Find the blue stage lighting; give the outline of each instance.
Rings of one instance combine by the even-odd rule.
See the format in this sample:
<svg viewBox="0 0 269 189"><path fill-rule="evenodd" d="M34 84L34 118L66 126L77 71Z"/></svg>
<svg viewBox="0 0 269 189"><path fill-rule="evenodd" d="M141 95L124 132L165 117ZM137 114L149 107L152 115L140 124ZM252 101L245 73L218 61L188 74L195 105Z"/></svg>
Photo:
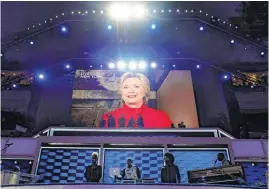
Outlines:
<svg viewBox="0 0 269 189"><path fill-rule="evenodd" d="M261 52L261 56L264 56L265 53L263 52Z"/></svg>
<svg viewBox="0 0 269 189"><path fill-rule="evenodd" d="M70 68L70 65L68 64L64 66L68 69Z"/></svg>
<svg viewBox="0 0 269 189"><path fill-rule="evenodd" d="M200 65L196 65L196 67L198 70L201 66Z"/></svg>
<svg viewBox="0 0 269 189"><path fill-rule="evenodd" d="M155 23L154 25L153 23L151 26L152 29L155 29L156 27Z"/></svg>
<svg viewBox="0 0 269 189"><path fill-rule="evenodd" d="M227 74L223 76L224 79L228 79L228 75Z"/></svg>
<svg viewBox="0 0 269 189"><path fill-rule="evenodd" d="M111 64L110 62L108 66L110 69L114 69L115 68L115 64L111 62Z"/></svg>
<svg viewBox="0 0 269 189"><path fill-rule="evenodd" d="M132 61L129 63L129 68L130 70L134 70L138 67L137 66L136 62Z"/></svg>
<svg viewBox="0 0 269 189"><path fill-rule="evenodd" d="M112 28L112 26L110 25L108 25L108 29L111 30Z"/></svg>
<svg viewBox="0 0 269 189"><path fill-rule="evenodd" d="M68 28L65 26L61 26L61 32L63 33L67 33L68 32Z"/></svg>
<svg viewBox="0 0 269 189"><path fill-rule="evenodd" d="M15 84L12 85L14 89L15 88L18 86Z"/></svg>
<svg viewBox="0 0 269 189"><path fill-rule="evenodd" d="M138 65L138 68L142 70L146 69L147 66L145 61L140 61Z"/></svg>
<svg viewBox="0 0 269 189"><path fill-rule="evenodd" d="M124 61L118 61L117 64L118 69L122 70L125 69L126 65Z"/></svg>
<svg viewBox="0 0 269 189"><path fill-rule="evenodd" d="M33 45L35 43L32 41L30 41L30 44Z"/></svg>
<svg viewBox="0 0 269 189"><path fill-rule="evenodd" d="M39 78L42 79L44 79L44 75L43 74L39 74Z"/></svg>
<svg viewBox="0 0 269 189"><path fill-rule="evenodd" d="M202 27L199 28L201 32L202 31L205 29Z"/></svg>
<svg viewBox="0 0 269 189"><path fill-rule="evenodd" d="M151 63L151 68L156 68L157 64L154 62Z"/></svg>
<svg viewBox="0 0 269 189"><path fill-rule="evenodd" d="M235 41L233 40L231 40L232 45Z"/></svg>

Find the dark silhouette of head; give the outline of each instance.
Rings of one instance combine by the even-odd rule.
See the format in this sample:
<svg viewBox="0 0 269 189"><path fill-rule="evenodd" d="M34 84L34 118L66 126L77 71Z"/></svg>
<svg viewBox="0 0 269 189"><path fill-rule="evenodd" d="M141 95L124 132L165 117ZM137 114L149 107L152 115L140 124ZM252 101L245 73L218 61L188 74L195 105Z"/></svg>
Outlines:
<svg viewBox="0 0 269 189"><path fill-rule="evenodd" d="M174 164L174 160L175 160L174 156L170 153L165 153L165 162L167 165L172 164Z"/></svg>

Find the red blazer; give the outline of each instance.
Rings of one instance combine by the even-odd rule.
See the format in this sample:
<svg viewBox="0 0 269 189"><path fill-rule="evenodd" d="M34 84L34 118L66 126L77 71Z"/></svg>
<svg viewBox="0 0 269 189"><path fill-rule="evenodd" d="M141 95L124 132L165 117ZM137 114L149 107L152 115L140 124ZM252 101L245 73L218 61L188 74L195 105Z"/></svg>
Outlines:
<svg viewBox="0 0 269 189"><path fill-rule="evenodd" d="M123 117L125 118L125 127L128 127L129 120L132 118L134 121L133 128L138 128L137 122L138 118L142 116L144 125L144 128L163 128L163 129L167 128L171 128L172 121L170 119L166 113L162 111L150 108L144 104L139 108L131 108L124 104L124 106L108 113L104 114L103 120L106 122L104 127L108 127L108 117L111 115L114 119L115 117L115 122L116 128L120 127L119 119Z"/></svg>

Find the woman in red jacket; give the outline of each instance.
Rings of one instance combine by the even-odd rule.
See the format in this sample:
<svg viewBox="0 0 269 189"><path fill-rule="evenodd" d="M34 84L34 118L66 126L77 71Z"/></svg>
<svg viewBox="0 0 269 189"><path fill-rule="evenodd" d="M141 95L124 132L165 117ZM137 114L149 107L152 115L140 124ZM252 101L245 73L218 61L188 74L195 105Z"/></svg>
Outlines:
<svg viewBox="0 0 269 189"><path fill-rule="evenodd" d="M139 73L124 73L121 77L120 82L120 86L119 90L121 97L121 101L122 107L111 112L109 112L104 115L103 122L103 127L114 127L118 128L122 127L135 128L171 128L171 121L165 112L158 110L150 108L146 105L149 99L150 91L150 85L149 81L143 74Z"/></svg>

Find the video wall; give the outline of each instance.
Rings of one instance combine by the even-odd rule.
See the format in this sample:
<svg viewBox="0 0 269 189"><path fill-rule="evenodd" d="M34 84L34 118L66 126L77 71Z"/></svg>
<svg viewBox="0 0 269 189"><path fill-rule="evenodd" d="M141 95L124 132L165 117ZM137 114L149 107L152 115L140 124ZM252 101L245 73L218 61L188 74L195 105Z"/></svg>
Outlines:
<svg viewBox="0 0 269 189"><path fill-rule="evenodd" d="M99 127L99 126L104 114L114 110L120 108L121 95L120 95L119 90L120 78L124 72L121 72L117 70L77 70L75 76L73 89L71 113L72 119L78 126L91 127ZM156 70L153 72L142 72L150 81L150 98L148 102L148 107L161 110L165 112L176 127L182 121L189 128L197 128L199 127L194 94L191 75L191 71L179 70Z"/></svg>

